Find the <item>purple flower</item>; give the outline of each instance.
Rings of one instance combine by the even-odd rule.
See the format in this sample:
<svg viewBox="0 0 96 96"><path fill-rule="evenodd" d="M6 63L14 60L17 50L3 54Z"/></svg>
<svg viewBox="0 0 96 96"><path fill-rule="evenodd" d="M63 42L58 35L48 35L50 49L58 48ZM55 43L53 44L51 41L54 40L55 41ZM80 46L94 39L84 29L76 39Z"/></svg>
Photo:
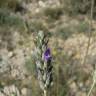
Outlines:
<svg viewBox="0 0 96 96"><path fill-rule="evenodd" d="M47 48L44 54L44 60L48 61L52 59L50 49L51 48Z"/></svg>

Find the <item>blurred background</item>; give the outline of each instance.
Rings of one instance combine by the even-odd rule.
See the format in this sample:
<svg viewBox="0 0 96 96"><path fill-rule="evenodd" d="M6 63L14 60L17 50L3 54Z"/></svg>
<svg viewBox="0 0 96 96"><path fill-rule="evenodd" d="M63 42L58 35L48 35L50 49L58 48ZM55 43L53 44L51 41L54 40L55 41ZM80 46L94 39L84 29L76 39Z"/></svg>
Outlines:
<svg viewBox="0 0 96 96"><path fill-rule="evenodd" d="M53 57L53 66L54 82L52 88L50 88L49 92L49 96L87 96L88 93L93 81L92 73L95 69L96 57L96 22L96 1L94 0L93 19L91 31L91 38L90 42L91 42L85 64L82 64L84 57L86 53L87 45L89 36L90 18L91 4L91 0L0 0L0 96L42 96L42 91L39 86L36 76L35 63L32 57L32 54L35 46L33 41L34 39L34 34L35 34L40 31L48 32L52 33L50 35L49 47L51 48L51 52ZM91 96L96 96L96 87L93 88ZM9 95L11 94L16 94L14 95Z"/></svg>

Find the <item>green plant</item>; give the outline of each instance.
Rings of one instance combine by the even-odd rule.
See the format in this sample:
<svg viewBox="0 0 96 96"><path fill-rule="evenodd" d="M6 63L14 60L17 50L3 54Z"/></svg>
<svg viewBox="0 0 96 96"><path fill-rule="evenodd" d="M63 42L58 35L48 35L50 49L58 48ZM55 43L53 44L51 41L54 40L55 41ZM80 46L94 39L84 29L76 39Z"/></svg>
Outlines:
<svg viewBox="0 0 96 96"><path fill-rule="evenodd" d="M65 12L71 15L84 14L86 14L90 12L90 7L91 9L90 5L91 7L91 0L77 0L79 1L75 0L63 0L65 1L60 0L63 2L64 6L64 8ZM95 2L95 7L96 5L96 0ZM96 12L95 10L94 8L94 12Z"/></svg>
<svg viewBox="0 0 96 96"><path fill-rule="evenodd" d="M10 0L0 0L0 7L4 7L7 6L7 5Z"/></svg>
<svg viewBox="0 0 96 96"><path fill-rule="evenodd" d="M45 8L44 13L45 16L49 16L47 17L52 20L53 19L54 20L59 19L59 18L63 13L63 8L61 6L57 6L55 7L49 7Z"/></svg>
<svg viewBox="0 0 96 96"><path fill-rule="evenodd" d="M44 25L45 24L44 20L40 19L35 19L29 22L29 27L32 33L33 32L37 32L41 30L44 31L48 31L48 27L47 29L48 26Z"/></svg>
<svg viewBox="0 0 96 96"><path fill-rule="evenodd" d="M67 39L69 37L74 33L75 33L73 27L73 26L68 25L67 27L63 26L59 26L56 31L54 35L57 36L58 36L63 39Z"/></svg>
<svg viewBox="0 0 96 96"><path fill-rule="evenodd" d="M0 8L4 8L8 9L12 11L15 11L18 6L19 6L21 2L20 1L22 0L0 0Z"/></svg>
<svg viewBox="0 0 96 96"><path fill-rule="evenodd" d="M84 33L87 35L88 35L87 32L88 32L89 24L89 23L85 21L82 21L76 26L77 32Z"/></svg>
<svg viewBox="0 0 96 96"><path fill-rule="evenodd" d="M38 80L40 87L44 93L44 96L47 96L48 89L51 87L53 81L52 70L53 66L52 65L52 61L51 63L52 59L50 51L50 48L48 48L48 42L49 40L47 36L48 34L41 31L39 31L34 42L35 44L35 49L34 56L36 67L37 74Z"/></svg>
<svg viewBox="0 0 96 96"><path fill-rule="evenodd" d="M6 9L2 9L1 7L0 12L0 27L8 28L10 28L8 27L17 29L21 30L21 29L25 30L25 26L23 21L22 18L21 18L18 16L14 14L10 14L12 13L8 10Z"/></svg>
<svg viewBox="0 0 96 96"><path fill-rule="evenodd" d="M36 68L35 63L31 55L30 58L27 59L25 63L25 67L26 67L29 73L33 74L34 73Z"/></svg>

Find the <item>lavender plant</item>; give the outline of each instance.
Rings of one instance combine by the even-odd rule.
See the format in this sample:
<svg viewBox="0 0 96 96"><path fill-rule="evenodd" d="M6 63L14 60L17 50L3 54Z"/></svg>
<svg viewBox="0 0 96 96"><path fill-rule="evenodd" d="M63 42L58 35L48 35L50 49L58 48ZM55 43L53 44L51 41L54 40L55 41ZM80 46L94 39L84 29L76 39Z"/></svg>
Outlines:
<svg viewBox="0 0 96 96"><path fill-rule="evenodd" d="M38 80L40 87L43 91L44 92L44 96L47 96L48 89L51 87L53 79L52 76L52 68L53 68L52 64L51 60L52 62L52 56L51 55L50 48L48 48L48 42L49 40L47 36L48 34L43 33L45 32L40 31L36 37L34 41L36 47L35 48L35 56L34 54L35 58L36 68Z"/></svg>

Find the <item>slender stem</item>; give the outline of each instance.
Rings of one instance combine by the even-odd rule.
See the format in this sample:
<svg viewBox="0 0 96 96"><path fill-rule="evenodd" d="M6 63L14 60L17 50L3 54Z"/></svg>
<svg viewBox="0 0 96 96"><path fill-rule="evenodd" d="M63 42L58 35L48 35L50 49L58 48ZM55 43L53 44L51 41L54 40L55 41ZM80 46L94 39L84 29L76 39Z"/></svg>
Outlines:
<svg viewBox="0 0 96 96"><path fill-rule="evenodd" d="M96 81L93 82L93 83L87 96L90 96L95 85Z"/></svg>
<svg viewBox="0 0 96 96"><path fill-rule="evenodd" d="M47 96L47 90L44 90L44 96Z"/></svg>
<svg viewBox="0 0 96 96"><path fill-rule="evenodd" d="M83 66L86 62L87 56L88 54L91 41L92 31L92 27L93 21L92 23L93 18L93 14L94 4L94 0L91 0L91 12L90 16L89 29L89 35L88 33L89 37L88 40L87 47L84 57L83 61L82 62Z"/></svg>
<svg viewBox="0 0 96 96"><path fill-rule="evenodd" d="M96 70L95 68L93 75L93 82L89 91L87 96L90 96L94 87L96 83Z"/></svg>

